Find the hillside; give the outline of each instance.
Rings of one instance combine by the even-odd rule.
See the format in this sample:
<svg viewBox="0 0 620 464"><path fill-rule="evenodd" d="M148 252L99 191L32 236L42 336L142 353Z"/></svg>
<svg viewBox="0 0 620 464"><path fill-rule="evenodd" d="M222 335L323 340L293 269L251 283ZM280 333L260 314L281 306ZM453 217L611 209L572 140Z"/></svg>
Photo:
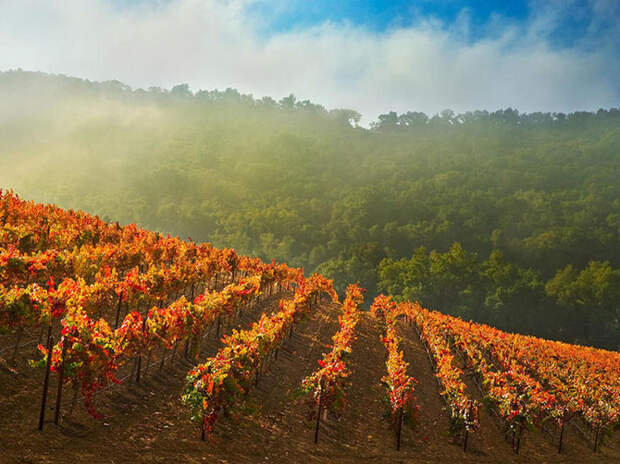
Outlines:
<svg viewBox="0 0 620 464"><path fill-rule="evenodd" d="M178 406L183 376L189 365L185 362L149 373L141 385L123 385L104 395L105 419L96 422L79 408L57 428L50 424L42 433L35 431L41 376L32 374L23 361L33 352L23 351L18 368L19 376L15 377L3 370L0 374L0 382L8 387L2 392L0 448L6 463L29 463L58 462L59 455L76 463L169 462L314 462L449 462L615 462L620 456L620 438L617 433L595 454L574 427L567 430L564 454L559 456L551 438L536 431L526 434L519 456L513 453L495 418L486 411L482 413L480 430L472 439L469 451L465 454L449 432L449 420L423 346L412 329L401 326L406 358L410 365L410 373L420 381L415 391L420 405L420 413L414 428L405 428L401 452L395 452L393 433L387 428L381 378L385 374L383 349L377 324L367 313L363 315L351 360L352 375L347 408L342 418L330 418L321 431L318 446L312 443L312 422L307 420L307 408L292 399L292 392L304 376L311 372L337 326L338 305L323 304L301 327L251 395L254 414L235 422L224 422L211 442L201 443L199 428L187 420L187 412ZM214 353L216 347L212 338L202 356ZM471 380L468 393L480 398Z"/></svg>
<svg viewBox="0 0 620 464"><path fill-rule="evenodd" d="M467 322L382 296L375 299L369 312L360 310L361 291L354 284L339 298L328 279L286 266L237 255L234 251L167 237L132 226L111 225L87 214L24 201L8 192L0 197L0 416L0 458L6 463L77 462L364 462L616 462L620 457L620 353L526 337ZM318 373L320 379L319 412L325 403L325 416L316 413L317 402L311 394L300 394L301 382ZM50 375L42 431L36 430L47 371ZM399 452L389 418L404 417ZM190 421L190 405L198 409L198 420ZM321 418L317 445L313 443L317 418ZM41 360L35 368L27 361Z"/></svg>
<svg viewBox="0 0 620 464"><path fill-rule="evenodd" d="M383 114L368 128L358 126L359 115L353 110L329 110L318 104L289 97L278 100L242 94L234 89L192 91L188 87L133 89L118 81L93 82L66 76L20 71L0 72L0 187L16 189L23 197L98 214L104 218L211 243L266 260L273 259L333 278L339 293L352 281L367 289L369 299L383 292L507 330L611 349L619 349L620 251L620 111L614 108L591 112L524 114L510 108L493 111Z"/></svg>

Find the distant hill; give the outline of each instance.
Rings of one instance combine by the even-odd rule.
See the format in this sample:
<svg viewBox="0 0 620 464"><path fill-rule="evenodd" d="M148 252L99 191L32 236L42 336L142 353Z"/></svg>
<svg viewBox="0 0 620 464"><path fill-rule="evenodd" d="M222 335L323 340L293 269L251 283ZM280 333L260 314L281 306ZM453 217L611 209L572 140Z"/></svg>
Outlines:
<svg viewBox="0 0 620 464"><path fill-rule="evenodd" d="M506 329L574 342L618 348L620 330L620 109L565 114L522 114L512 109L455 114L448 110L432 117L416 112L382 115L368 128L358 127L359 114L352 110L327 110L319 105L289 97L278 101L241 94L235 90L192 92L185 84L167 89L132 89L117 81L96 83L70 77L20 71L0 72L0 187L11 188L24 197L85 210L122 223L136 222L150 228L236 248L243 253L286 262L333 277L340 292L348 282L359 281L372 295L384 290L404 299L419 299L427 306Z"/></svg>

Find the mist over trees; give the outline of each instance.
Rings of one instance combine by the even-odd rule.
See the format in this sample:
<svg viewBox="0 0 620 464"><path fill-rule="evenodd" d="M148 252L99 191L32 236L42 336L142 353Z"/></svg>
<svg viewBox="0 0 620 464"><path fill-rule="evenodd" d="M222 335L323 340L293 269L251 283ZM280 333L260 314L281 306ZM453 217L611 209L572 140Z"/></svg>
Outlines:
<svg viewBox="0 0 620 464"><path fill-rule="evenodd" d="M134 90L119 82L94 83L80 79L19 71L0 73L0 188L12 188L23 197L86 210L113 221L134 222L153 229L237 249L242 253L283 261L335 278L340 291L349 282L358 282L369 290L368 300L380 290L421 302L428 307L516 331L617 349L620 337L620 109L594 112L522 114L512 109L456 114L449 110L430 116L416 112L383 114L368 128L359 127L360 114L350 109L331 110L291 96L278 100L244 95L235 90L192 92L187 85Z"/></svg>

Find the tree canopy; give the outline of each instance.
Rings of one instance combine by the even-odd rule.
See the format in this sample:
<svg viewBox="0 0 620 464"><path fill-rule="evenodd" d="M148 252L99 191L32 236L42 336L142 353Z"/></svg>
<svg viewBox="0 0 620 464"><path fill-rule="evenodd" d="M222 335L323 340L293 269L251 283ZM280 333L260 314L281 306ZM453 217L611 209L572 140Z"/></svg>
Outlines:
<svg viewBox="0 0 620 464"><path fill-rule="evenodd" d="M185 83L171 88L133 89L117 81L97 83L64 76L14 71L0 73L0 185L28 198L92 212L111 220L136 223L156 230L238 249L241 253L280 260L334 277L341 292L349 281L369 288L369 299L379 291L387 291L402 298L417 299L437 309L512 330L616 348L620 340L618 306L620 252L620 110L612 108L592 112L523 114L513 109L459 113L448 110L431 116L416 112L382 114L369 128L359 127L360 115L352 109L329 109L291 95L279 101L242 94L234 89L193 92Z"/></svg>

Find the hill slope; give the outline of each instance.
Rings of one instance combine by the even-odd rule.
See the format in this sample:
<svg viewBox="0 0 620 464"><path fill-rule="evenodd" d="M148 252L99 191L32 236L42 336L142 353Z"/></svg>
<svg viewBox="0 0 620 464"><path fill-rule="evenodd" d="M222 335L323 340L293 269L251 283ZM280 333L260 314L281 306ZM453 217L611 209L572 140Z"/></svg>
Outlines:
<svg viewBox="0 0 620 464"><path fill-rule="evenodd" d="M429 117L421 113L385 114L370 128L356 127L354 111L329 111L308 101L260 99L231 90L191 92L185 85L170 89L132 89L119 82L96 83L68 77L18 71L0 72L0 187L12 188L28 198L92 212L120 222L135 222L152 229L234 248L240 253L281 261L333 279L339 292L350 282L360 282L370 298L382 291L507 330L614 349L618 349L620 280L620 109L564 114L521 114L511 109L458 114L448 111ZM444 255L457 241L465 252ZM583 282L600 284L595 293L583 288ZM452 288L447 295L432 289ZM399 262L413 257L416 263ZM410 269L424 269L421 276Z"/></svg>
<svg viewBox="0 0 620 464"><path fill-rule="evenodd" d="M483 410L481 417L481 430L475 434L466 454L449 434L449 417L443 406L425 349L412 328L401 324L399 329L403 338L405 358L410 364L409 371L419 382L415 391L421 408L415 425L404 429L402 450L395 452L394 435L384 418L387 407L382 401L384 389L379 380L385 375L385 354L377 321L367 313L362 313L351 357L352 377L347 397L348 405L342 418L329 417L321 429L318 446L312 443L313 422L307 420L307 407L294 399L293 393L302 379L316 368L316 363L336 329L340 306L325 301L297 325L294 335L285 345L278 360L272 364L250 395L251 415L220 422L212 441L200 442L198 427L187 420L187 411L180 406L179 398L188 364L184 361L153 368L141 384L123 384L104 393L98 402L106 417L95 422L79 407L57 427L49 423L42 434L35 429L41 378L30 371L24 361L33 354L26 347L19 352L18 376L0 368L0 447L3 463L29 463L56 462L60 459L78 463L169 462L219 462L226 463L291 462L555 462L616 462L620 457L620 441L617 433L596 455L572 427L567 429L564 453L559 457L552 439L536 430L526 433L519 456L514 454L494 418ZM275 310L276 298L272 297L240 320L239 326L247 326L262 310ZM213 355L217 347L212 333L200 356ZM468 381L468 394L480 398L473 384ZM71 399L65 398L64 412L68 410ZM2 346L13 346L8 339Z"/></svg>

